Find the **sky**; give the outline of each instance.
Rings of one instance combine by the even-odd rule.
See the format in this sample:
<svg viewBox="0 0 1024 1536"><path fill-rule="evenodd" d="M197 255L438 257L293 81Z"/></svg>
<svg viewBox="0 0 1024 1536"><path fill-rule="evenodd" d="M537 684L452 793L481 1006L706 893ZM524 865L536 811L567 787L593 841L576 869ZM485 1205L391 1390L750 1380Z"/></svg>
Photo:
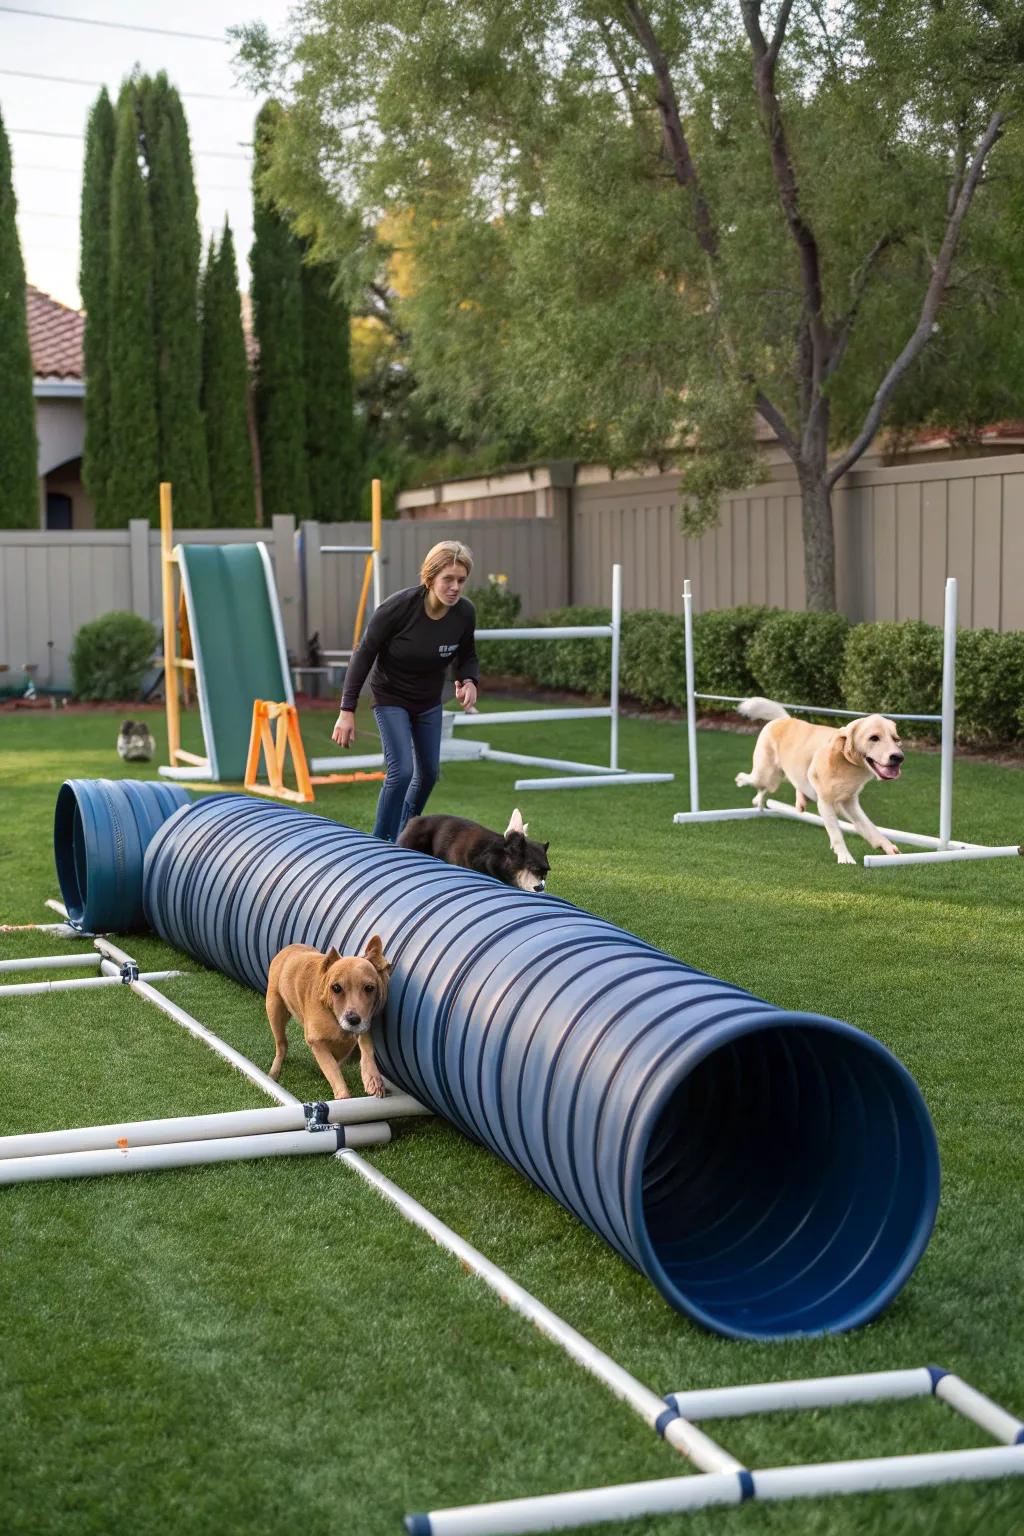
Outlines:
<svg viewBox="0 0 1024 1536"><path fill-rule="evenodd" d="M79 219L85 128L89 110L103 84L115 101L122 78L137 64L148 74L163 68L181 94L189 125L203 244L229 219L236 243L241 288L249 286L247 258L252 239L251 144L254 119L260 102L235 82L232 60L234 50L224 36L229 26L263 20L274 33L282 30L293 0L175 0L174 6L154 0L9 0L0 0L0 107L12 152L19 232L28 281L66 304L78 307ZM195 36L162 35L142 28Z"/></svg>

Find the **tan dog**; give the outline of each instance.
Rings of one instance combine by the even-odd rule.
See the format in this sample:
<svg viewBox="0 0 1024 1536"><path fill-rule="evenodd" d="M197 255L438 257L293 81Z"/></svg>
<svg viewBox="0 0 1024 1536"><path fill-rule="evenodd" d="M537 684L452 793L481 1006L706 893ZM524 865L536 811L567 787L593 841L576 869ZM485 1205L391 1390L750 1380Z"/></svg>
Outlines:
<svg viewBox="0 0 1024 1536"><path fill-rule="evenodd" d="M755 746L751 773L738 773L735 783L758 788L753 804L761 810L768 794L775 792L784 775L796 790L796 809L803 813L808 798L815 799L839 864L854 864L838 822L843 814L869 844L889 855L900 851L868 818L859 805L859 793L873 777L884 781L899 778L904 756L895 723L878 713L860 718L839 729L811 724L791 717L781 705L761 697L744 700L738 710L749 718L770 721L760 732Z"/></svg>
<svg viewBox="0 0 1024 1536"><path fill-rule="evenodd" d="M305 1039L337 1099L351 1096L340 1068L358 1042L362 1083L367 1094L385 1097L386 1089L375 1060L370 1032L373 1016L382 1009L386 1001L390 968L384 957L380 938L375 935L369 940L364 957L342 958L333 947L325 954L305 944L293 944L280 951L271 962L265 1006L277 1049L269 1075L277 1081L288 1051L287 1026L290 1016L302 1023Z"/></svg>

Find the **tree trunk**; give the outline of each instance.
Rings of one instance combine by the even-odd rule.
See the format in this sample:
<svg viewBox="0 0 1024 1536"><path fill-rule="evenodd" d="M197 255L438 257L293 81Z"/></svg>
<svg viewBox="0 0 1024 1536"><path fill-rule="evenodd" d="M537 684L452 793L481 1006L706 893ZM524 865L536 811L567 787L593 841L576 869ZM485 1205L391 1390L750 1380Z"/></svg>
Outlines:
<svg viewBox="0 0 1024 1536"><path fill-rule="evenodd" d="M805 581L805 603L808 610L822 612L836 610L835 555L833 516L830 491L826 482L824 464L819 468L806 467L800 471Z"/></svg>

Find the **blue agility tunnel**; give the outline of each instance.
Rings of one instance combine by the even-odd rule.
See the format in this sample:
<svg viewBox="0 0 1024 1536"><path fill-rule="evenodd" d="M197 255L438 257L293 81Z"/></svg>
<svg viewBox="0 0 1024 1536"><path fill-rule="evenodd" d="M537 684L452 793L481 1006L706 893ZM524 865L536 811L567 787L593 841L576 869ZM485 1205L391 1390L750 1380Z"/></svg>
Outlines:
<svg viewBox="0 0 1024 1536"><path fill-rule="evenodd" d="M192 798L181 786L156 782L125 780L68 780L61 786L55 807L54 844L58 881L70 923L88 932L131 931L146 926L142 903L143 861L146 847L159 826Z"/></svg>
<svg viewBox="0 0 1024 1536"><path fill-rule="evenodd" d="M503 1158L566 1207L647 1275L672 1306L710 1329L735 1338L760 1339L846 1330L871 1320L900 1291L925 1249L938 1207L939 1165L934 1132L920 1092L907 1070L880 1043L842 1022L781 1009L681 963L622 930L551 896L531 896L301 811L220 794L180 812L156 829L145 858L145 911L154 929L172 946L262 992L273 954L292 941L356 953L378 932L394 971L386 1015L374 1034L379 1060L388 1078Z"/></svg>

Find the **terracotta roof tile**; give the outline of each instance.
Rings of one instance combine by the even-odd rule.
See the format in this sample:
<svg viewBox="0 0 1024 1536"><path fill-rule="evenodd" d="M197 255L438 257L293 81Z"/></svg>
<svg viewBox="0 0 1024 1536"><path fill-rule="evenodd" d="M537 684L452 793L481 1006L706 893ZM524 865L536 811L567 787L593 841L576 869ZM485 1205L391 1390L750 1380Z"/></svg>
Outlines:
<svg viewBox="0 0 1024 1536"><path fill-rule="evenodd" d="M76 379L84 379L83 337L85 320L84 312L72 309L60 303L31 284L26 284L28 327L34 374L38 377Z"/></svg>

